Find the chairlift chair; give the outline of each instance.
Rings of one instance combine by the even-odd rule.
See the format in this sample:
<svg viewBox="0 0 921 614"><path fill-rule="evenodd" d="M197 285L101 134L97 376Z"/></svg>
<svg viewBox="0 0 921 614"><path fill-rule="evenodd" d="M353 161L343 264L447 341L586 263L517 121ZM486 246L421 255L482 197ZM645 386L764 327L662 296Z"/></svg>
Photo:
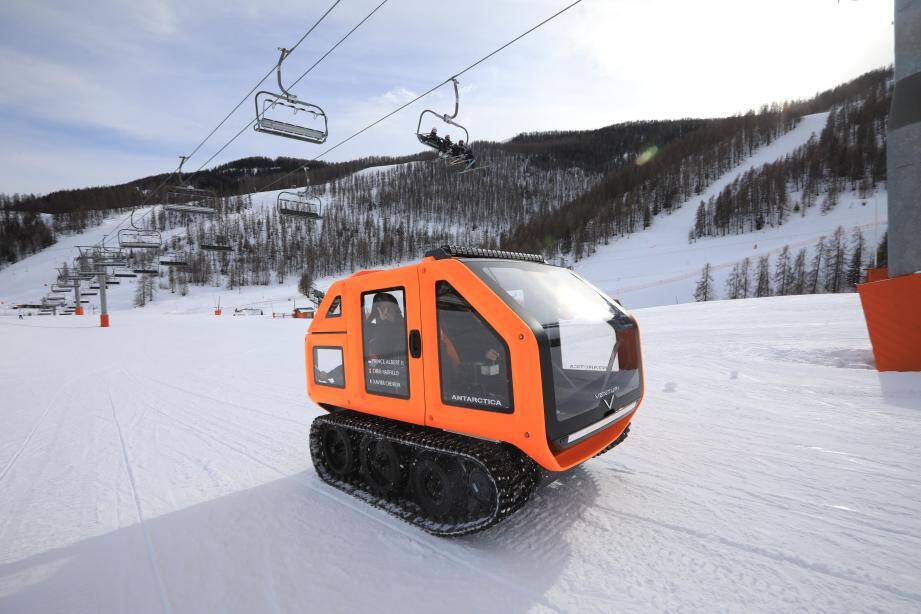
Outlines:
<svg viewBox="0 0 921 614"><path fill-rule="evenodd" d="M265 91L258 91L254 99L256 113L255 130L261 132L316 144L321 144L325 142L328 136L328 124L326 115L322 108L314 104L301 101L287 90L282 83L281 74L282 63L291 52L284 48L279 48L280 54L276 69L278 84L281 94ZM313 115L315 120L322 120L322 129L305 126L290 119L284 121L275 117L268 117L269 112L281 111L287 111L289 117L294 117L300 112Z"/></svg>
<svg viewBox="0 0 921 614"><path fill-rule="evenodd" d="M118 241L120 247L126 249L155 249L160 247L162 242L162 238L159 231L139 228L135 225L133 218L134 210L131 211L130 228L119 229L117 237Z"/></svg>
<svg viewBox="0 0 921 614"><path fill-rule="evenodd" d="M454 111L451 115L445 114L439 114L432 110L426 109L421 112L418 120L416 134L417 138L422 144L435 150L438 154L438 158L444 159L450 166L465 165L464 173L476 167L476 160L469 145L470 139L468 130L462 125L455 121L459 111L459 92L457 79L452 77L451 81L453 85L455 96L455 106ZM464 139L453 143L445 137L438 137L434 128L428 133L422 132L422 121L426 114L431 114L445 123L455 126L463 131Z"/></svg>
<svg viewBox="0 0 921 614"><path fill-rule="evenodd" d="M159 273L159 269L148 266L143 266L132 269L134 276L145 274L150 275L156 275Z"/></svg>
<svg viewBox="0 0 921 614"><path fill-rule="evenodd" d="M199 249L206 251L215 251L228 252L233 250L232 246L228 242L225 237L220 236L213 233L207 234L201 243L200 242Z"/></svg>
<svg viewBox="0 0 921 614"><path fill-rule="evenodd" d="M166 201L163 206L164 210L184 213L212 215L217 212L216 196L213 191L199 188L183 183L182 176L182 167L189 156L180 156L180 165L176 172L178 179L178 184L167 188Z"/></svg>
<svg viewBox="0 0 921 614"><path fill-rule="evenodd" d="M163 256L159 259L159 263L161 266L180 267L188 266L188 261L184 254L180 253L172 253Z"/></svg>
<svg viewBox="0 0 921 614"><path fill-rule="evenodd" d="M309 196L306 190L296 192L290 191L283 191L279 193L277 200L277 210L280 215L318 219L322 218L322 200L316 196Z"/></svg>
<svg viewBox="0 0 921 614"><path fill-rule="evenodd" d="M129 270L115 270L112 275L116 278L136 278L138 274Z"/></svg>

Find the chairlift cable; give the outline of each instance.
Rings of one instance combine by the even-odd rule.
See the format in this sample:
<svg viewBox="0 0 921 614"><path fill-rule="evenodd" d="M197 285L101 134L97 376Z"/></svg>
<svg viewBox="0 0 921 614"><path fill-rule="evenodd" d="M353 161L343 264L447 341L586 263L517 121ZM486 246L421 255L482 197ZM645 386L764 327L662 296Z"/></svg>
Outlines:
<svg viewBox="0 0 921 614"><path fill-rule="evenodd" d="M427 96L446 84L469 71L552 20L582 2L582 0L576 0L560 10L499 47L480 59L411 100L359 130L350 136L327 149L313 158L309 162L316 161L377 125ZM262 187L262 190L267 190L295 173L308 168L306 164L295 169Z"/></svg>
<svg viewBox="0 0 921 614"><path fill-rule="evenodd" d="M226 122L252 94L275 70L275 65L252 88L241 100L195 148L193 149L191 153L184 157L186 160L196 154L201 148ZM342 0L335 0L333 3L288 51L288 56L311 34L328 15ZM148 195L139 207L143 207L147 206L151 199L163 189L167 184L172 176L176 174L180 171L182 164L173 172L168 174L162 182L153 190ZM130 215L122 219L115 227L112 232L118 231ZM109 233L100 241L100 245L104 246L106 241L111 233ZM149 215L153 207L138 218L140 220ZM332 50L332 49L322 56L325 58ZM239 134L231 138L231 142L239 136ZM219 150L222 151L228 146L226 145ZM202 170L204 165L197 170ZM297 79L300 80L304 75Z"/></svg>
<svg viewBox="0 0 921 614"><path fill-rule="evenodd" d="M226 122L243 104L249 100L251 95L256 91L261 84L275 72L276 67L273 65L269 70L244 96L236 105L218 124L186 157L192 158L201 148ZM290 55L316 28L342 0L336 0L326 11L304 34L291 48L287 49L287 55Z"/></svg>
<svg viewBox="0 0 921 614"><path fill-rule="evenodd" d="M441 87L476 67L505 49L582 2L581 0L574 1L468 66L406 103L393 110L322 152L307 162L316 161L323 157L389 118L434 92ZM376 7L306 71L292 83L291 87L300 81L336 48L385 4L389 0L384 0ZM255 120L250 120L247 124L195 171L196 174L222 152L246 130L253 125ZM268 189L297 172L309 169L305 164L283 175L262 188L264 190ZM152 194L160 190L167 182L168 178L156 189ZM138 219L148 216L152 208ZM149 196L141 207L146 205L150 198Z"/></svg>
<svg viewBox="0 0 921 614"><path fill-rule="evenodd" d="M348 38L362 25L390 0L382 0L378 5L337 42L318 59L302 74L288 86L288 89L292 88L303 79L341 44ZM237 133L200 166L195 172L196 173L201 171L247 130L253 126L256 120L250 120L247 124L242 127ZM272 72L276 71L274 66Z"/></svg>

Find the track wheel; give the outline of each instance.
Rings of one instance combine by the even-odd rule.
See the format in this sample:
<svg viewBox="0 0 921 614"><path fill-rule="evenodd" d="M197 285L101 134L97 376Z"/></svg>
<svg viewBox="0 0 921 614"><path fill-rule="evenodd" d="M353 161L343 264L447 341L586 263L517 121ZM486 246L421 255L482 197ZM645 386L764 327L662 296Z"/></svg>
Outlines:
<svg viewBox="0 0 921 614"><path fill-rule="evenodd" d="M337 426L327 426L322 433L321 445L326 464L331 473L340 478L347 478L355 470L355 452L350 438L346 430Z"/></svg>
<svg viewBox="0 0 921 614"><path fill-rule="evenodd" d="M482 510L488 510L494 505L496 492L495 487L485 470L481 467L475 465L469 469L466 475L466 490L468 502L468 509L474 512L478 512Z"/></svg>
<svg viewBox="0 0 921 614"><path fill-rule="evenodd" d="M362 439L359 448L359 457L362 474L371 490L381 495L388 495L397 492L401 489L405 476L405 470L395 446L389 441L382 439L367 433Z"/></svg>
<svg viewBox="0 0 921 614"><path fill-rule="evenodd" d="M436 519L447 518L457 511L464 497L464 491L459 465L455 459L438 459L427 455L419 458L414 465L412 477L413 488L416 501L429 517Z"/></svg>

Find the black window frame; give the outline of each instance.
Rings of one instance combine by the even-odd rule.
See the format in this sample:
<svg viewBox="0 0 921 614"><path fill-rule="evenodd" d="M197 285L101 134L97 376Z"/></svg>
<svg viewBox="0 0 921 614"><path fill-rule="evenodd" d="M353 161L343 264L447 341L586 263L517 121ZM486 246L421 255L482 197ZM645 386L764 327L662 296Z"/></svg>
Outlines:
<svg viewBox="0 0 921 614"><path fill-rule="evenodd" d="M446 279L437 279L435 283L434 303L436 318L436 331L438 351L438 375L439 393L442 404L449 406L509 415L514 413L515 409L514 387L512 376L510 348L506 340L479 312L461 292ZM444 381L442 377L442 366L444 362L442 354L440 309L438 307L438 286L444 283L469 306L471 312L495 337L499 339L503 346L507 371L509 375L508 386L508 396L509 404L507 408L500 408L472 403L449 402L445 397Z"/></svg>
<svg viewBox="0 0 921 614"><path fill-rule="evenodd" d="M342 316L342 306L341 295L336 295L332 300L332 301L324 316L326 318L337 318ZM332 313L335 308L338 308L338 313Z"/></svg>
<svg viewBox="0 0 921 614"><path fill-rule="evenodd" d="M409 332L406 287L402 286L395 286L386 288L366 290L360 294L359 308L361 316L361 346L362 368L365 393L373 395L405 400L409 400L412 395L410 372L408 332ZM406 357L406 395L381 392L368 390L368 375L365 348L365 340L366 316L364 312L365 295L391 292L399 290L403 293L404 345Z"/></svg>
<svg viewBox="0 0 921 614"><path fill-rule="evenodd" d="M313 363L313 374L314 384L334 388L345 389L346 385L345 360L345 352L343 346L333 345L328 345L324 346L313 346L313 351L312 355ZM339 350L342 360L342 386L324 382L317 381L317 374L318 370L317 365L317 350L326 349Z"/></svg>

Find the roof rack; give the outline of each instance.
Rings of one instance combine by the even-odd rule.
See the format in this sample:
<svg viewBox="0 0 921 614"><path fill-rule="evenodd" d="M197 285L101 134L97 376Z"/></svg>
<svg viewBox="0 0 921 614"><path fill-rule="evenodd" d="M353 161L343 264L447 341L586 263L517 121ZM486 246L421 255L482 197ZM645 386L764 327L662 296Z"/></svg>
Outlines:
<svg viewBox="0 0 921 614"><path fill-rule="evenodd" d="M519 260L547 264L542 255L480 248L468 246L448 245L443 245L428 251L423 255L433 257L437 260L452 258L480 258L514 260Z"/></svg>

